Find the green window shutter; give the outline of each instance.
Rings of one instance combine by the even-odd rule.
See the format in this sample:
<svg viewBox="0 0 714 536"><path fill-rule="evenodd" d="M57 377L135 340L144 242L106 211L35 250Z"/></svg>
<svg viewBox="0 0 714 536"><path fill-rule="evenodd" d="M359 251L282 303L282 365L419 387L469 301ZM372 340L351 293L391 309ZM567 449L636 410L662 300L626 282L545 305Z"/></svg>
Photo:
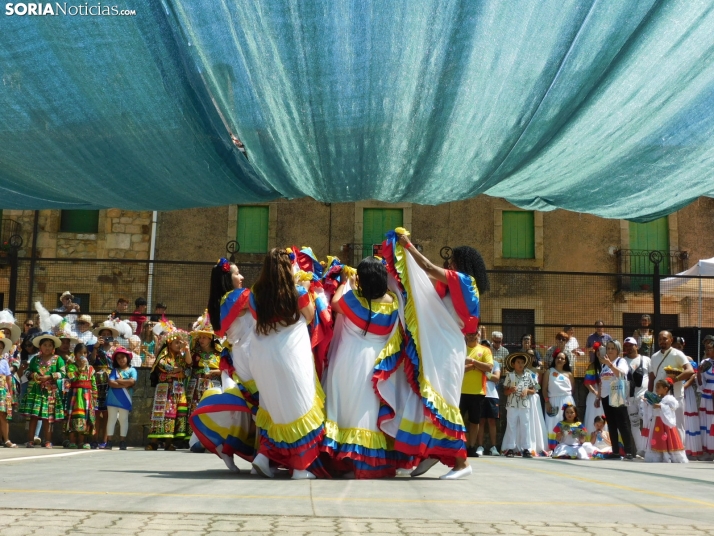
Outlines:
<svg viewBox="0 0 714 536"><path fill-rule="evenodd" d="M265 206L239 206L238 211L237 230L236 239L240 245L240 253L267 253L268 249L269 207Z"/></svg>
<svg viewBox="0 0 714 536"><path fill-rule="evenodd" d="M502 258L531 259L535 258L534 214L532 211L503 211L502 216Z"/></svg>
<svg viewBox="0 0 714 536"><path fill-rule="evenodd" d="M669 274L670 263L669 254L669 238L668 217L663 217L647 223L641 223L629 222L630 250L637 250L643 252L657 250L663 252L664 259L660 265L660 270L662 274ZM654 266L649 260L648 255L642 254L630 256L630 273L643 274L651 274L654 270Z"/></svg>
<svg viewBox="0 0 714 536"><path fill-rule="evenodd" d="M373 254L373 245L381 244L385 239L385 235L387 232L403 225L403 209L364 208L363 211L363 244L362 257L366 257Z"/></svg>
<svg viewBox="0 0 714 536"><path fill-rule="evenodd" d="M89 234L93 234L98 232L99 214L99 210L62 210L60 220L60 232L78 233Z"/></svg>

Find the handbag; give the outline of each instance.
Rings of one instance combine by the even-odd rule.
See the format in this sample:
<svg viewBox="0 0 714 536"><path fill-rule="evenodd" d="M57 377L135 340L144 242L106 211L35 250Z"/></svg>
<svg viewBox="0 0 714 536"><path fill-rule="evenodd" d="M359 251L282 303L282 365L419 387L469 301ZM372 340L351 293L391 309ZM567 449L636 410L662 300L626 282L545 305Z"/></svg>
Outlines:
<svg viewBox="0 0 714 536"><path fill-rule="evenodd" d="M612 380L611 385L611 390L609 398L609 405L612 407L620 407L626 405L627 395L627 382L623 377Z"/></svg>

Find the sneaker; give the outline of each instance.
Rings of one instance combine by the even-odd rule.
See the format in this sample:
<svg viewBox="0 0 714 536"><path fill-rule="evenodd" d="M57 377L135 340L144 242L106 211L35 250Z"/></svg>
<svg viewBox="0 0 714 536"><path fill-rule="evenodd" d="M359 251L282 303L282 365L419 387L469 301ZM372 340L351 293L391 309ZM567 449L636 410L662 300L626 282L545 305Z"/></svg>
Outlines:
<svg viewBox="0 0 714 536"><path fill-rule="evenodd" d="M504 456L506 457L513 458L515 455L513 451L514 450L509 449L505 451Z"/></svg>
<svg viewBox="0 0 714 536"><path fill-rule="evenodd" d="M105 449L107 444L105 443L99 443L97 446L98 449Z"/></svg>
<svg viewBox="0 0 714 536"><path fill-rule="evenodd" d="M91 442L90 444L90 448L94 450L95 449L97 449L98 445L96 442Z"/></svg>
<svg viewBox="0 0 714 536"><path fill-rule="evenodd" d="M636 458L639 459L643 459L645 454L645 451L643 450L639 450L638 452L637 450Z"/></svg>
<svg viewBox="0 0 714 536"><path fill-rule="evenodd" d="M484 448L481 446L479 446L476 450L476 456L474 457L479 457L484 455Z"/></svg>
<svg viewBox="0 0 714 536"><path fill-rule="evenodd" d="M633 459L633 455L629 453L627 455L626 453L625 459L629 461L632 461Z"/></svg>
<svg viewBox="0 0 714 536"><path fill-rule="evenodd" d="M500 456L500 455L497 448L494 446L492 446L489 452L490 455L493 456Z"/></svg>
<svg viewBox="0 0 714 536"><path fill-rule="evenodd" d="M34 445L41 445L42 443L41 437L35 436L33 441Z"/></svg>
<svg viewBox="0 0 714 536"><path fill-rule="evenodd" d="M112 450L113 446L112 442L111 441L107 441L109 442L105 443L103 448L106 450ZM102 446L99 447L102 448Z"/></svg>
<svg viewBox="0 0 714 536"><path fill-rule="evenodd" d="M121 441L120 444L119 449L122 450L127 450L126 441Z"/></svg>
<svg viewBox="0 0 714 536"><path fill-rule="evenodd" d="M525 448L522 452L522 457L525 458L532 458L532 455L530 451L526 449Z"/></svg>
<svg viewBox="0 0 714 536"><path fill-rule="evenodd" d="M65 439L62 444L63 448L67 449L72 448L71 445L73 444L67 439ZM76 449L76 444L75 447Z"/></svg>

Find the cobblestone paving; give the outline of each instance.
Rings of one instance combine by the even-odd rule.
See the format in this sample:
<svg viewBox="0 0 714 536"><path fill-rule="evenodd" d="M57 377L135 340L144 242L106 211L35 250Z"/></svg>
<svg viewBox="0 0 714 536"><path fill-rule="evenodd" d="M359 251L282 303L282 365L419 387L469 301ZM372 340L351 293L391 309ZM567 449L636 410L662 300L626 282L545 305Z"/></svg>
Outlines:
<svg viewBox="0 0 714 536"><path fill-rule="evenodd" d="M597 536L614 535L634 536L657 535L714 535L714 526L678 525L657 525L610 523L520 523L503 521L480 523L438 520L345 518L274 516L238 516L226 515L109 513L85 511L14 509L0 509L0 536L58 536L81 535L122 536L224 536L236 534L247 534L257 536L342 536L373 535L438 536L494 534L548 536L572 534Z"/></svg>

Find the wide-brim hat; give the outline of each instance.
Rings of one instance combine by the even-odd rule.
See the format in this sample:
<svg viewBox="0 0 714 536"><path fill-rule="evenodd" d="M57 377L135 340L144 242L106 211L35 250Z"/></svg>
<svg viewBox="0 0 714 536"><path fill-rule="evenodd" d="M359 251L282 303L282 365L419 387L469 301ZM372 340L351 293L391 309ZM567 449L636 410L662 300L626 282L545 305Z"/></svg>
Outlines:
<svg viewBox="0 0 714 536"><path fill-rule="evenodd" d="M190 335L193 340L197 340L201 336L206 336L210 338L216 337L207 311L205 311L203 315L199 317L192 327L192 332L191 330Z"/></svg>
<svg viewBox="0 0 714 536"><path fill-rule="evenodd" d="M510 372L514 370L513 362L515 358L520 357L525 358L525 366L526 368L530 367L533 361L533 356L526 352L515 352L509 354L504 360L504 367L506 371Z"/></svg>
<svg viewBox="0 0 714 536"><path fill-rule="evenodd" d="M112 321L106 321L92 331L92 333L99 338L99 333L104 330L108 330L112 332L112 336L116 339L119 335L119 331L113 325Z"/></svg>
<svg viewBox="0 0 714 536"><path fill-rule="evenodd" d="M2 353L4 353L8 352L12 349L13 343L11 340L5 337L0 337L0 342L4 345Z"/></svg>
<svg viewBox="0 0 714 536"><path fill-rule="evenodd" d="M123 354L127 356L128 360L128 363L130 363L133 357L133 353L122 346L118 346L120 347L115 348L111 356L115 356L119 354Z"/></svg>
<svg viewBox="0 0 714 536"><path fill-rule="evenodd" d="M11 322L0 322L0 329L10 329L11 333L10 337L13 342L18 340L21 336L22 332L20 327L16 324Z"/></svg>
<svg viewBox="0 0 714 536"><path fill-rule="evenodd" d="M33 345L37 348L40 348L40 344L42 340L47 339L51 339L54 343L56 348L60 347L62 343L60 339L51 333L45 332L34 337L32 340Z"/></svg>

